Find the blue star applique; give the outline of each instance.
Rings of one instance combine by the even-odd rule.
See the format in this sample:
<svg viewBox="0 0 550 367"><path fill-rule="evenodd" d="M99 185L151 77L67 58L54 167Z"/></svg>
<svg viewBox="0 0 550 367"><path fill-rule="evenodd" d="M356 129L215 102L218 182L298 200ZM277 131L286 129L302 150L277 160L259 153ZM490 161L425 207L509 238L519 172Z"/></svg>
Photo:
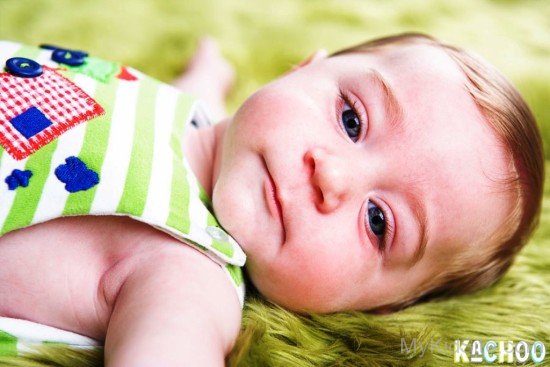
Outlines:
<svg viewBox="0 0 550 367"><path fill-rule="evenodd" d="M14 190L20 186L23 187L28 187L30 178L32 176L32 172L29 170L25 170L23 171L18 169L14 169L10 175L6 177L5 181L7 184L9 190Z"/></svg>
<svg viewBox="0 0 550 367"><path fill-rule="evenodd" d="M99 177L96 172L88 168L85 163L75 156L71 156L65 159L66 163L58 166L55 170L56 177L62 182L66 184L65 189L71 193L88 190L99 183Z"/></svg>

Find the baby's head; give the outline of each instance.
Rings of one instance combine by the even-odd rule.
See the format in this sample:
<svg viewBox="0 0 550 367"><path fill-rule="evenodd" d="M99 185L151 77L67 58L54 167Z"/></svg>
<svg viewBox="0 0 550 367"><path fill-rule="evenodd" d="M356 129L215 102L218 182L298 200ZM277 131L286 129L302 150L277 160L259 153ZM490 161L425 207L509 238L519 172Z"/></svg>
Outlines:
<svg viewBox="0 0 550 367"><path fill-rule="evenodd" d="M518 92L492 66L464 51L419 34L407 34L375 40L326 56L319 52L287 74L260 89L241 106L226 129L214 169L213 206L218 219L247 252L247 271L253 283L265 297L292 310L324 312L346 310L396 309L430 297L471 292L494 283L505 272L538 223L544 179L542 144L534 118Z"/></svg>

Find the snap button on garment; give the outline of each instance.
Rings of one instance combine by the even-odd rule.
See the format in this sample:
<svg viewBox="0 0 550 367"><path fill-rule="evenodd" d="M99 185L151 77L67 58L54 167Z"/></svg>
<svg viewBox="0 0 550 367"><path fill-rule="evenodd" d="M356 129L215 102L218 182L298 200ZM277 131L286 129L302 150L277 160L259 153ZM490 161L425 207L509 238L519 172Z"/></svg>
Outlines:
<svg viewBox="0 0 550 367"><path fill-rule="evenodd" d="M84 64L85 60L84 53L77 51L75 52L71 50L58 49L52 52L52 60L59 63L64 64L71 66L78 66Z"/></svg>
<svg viewBox="0 0 550 367"><path fill-rule="evenodd" d="M7 71L11 74L15 76L27 78L31 78L40 76L43 72L42 66L35 61L27 58L19 57L15 57L7 60L5 65Z"/></svg>
<svg viewBox="0 0 550 367"><path fill-rule="evenodd" d="M206 232L214 239L219 241L226 242L228 241L228 237L226 233L219 228L213 226L209 226L207 227L206 228Z"/></svg>
<svg viewBox="0 0 550 367"><path fill-rule="evenodd" d="M78 57L84 58L88 56L88 52L80 50L73 50L49 44L41 44L39 47L43 49L52 50L52 51L61 50L70 52L74 55Z"/></svg>

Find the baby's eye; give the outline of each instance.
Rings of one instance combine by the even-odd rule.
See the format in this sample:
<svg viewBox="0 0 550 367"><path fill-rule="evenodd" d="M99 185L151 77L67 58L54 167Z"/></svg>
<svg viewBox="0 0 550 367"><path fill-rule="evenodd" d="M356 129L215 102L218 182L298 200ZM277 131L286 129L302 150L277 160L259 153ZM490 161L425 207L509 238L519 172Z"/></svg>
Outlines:
<svg viewBox="0 0 550 367"><path fill-rule="evenodd" d="M386 227L386 222L384 214L382 210L376 205L369 201L368 206L367 217L368 221L368 225L373 233L378 237L383 237L380 239L379 246L382 251L385 247L385 243L386 239L385 237Z"/></svg>
<svg viewBox="0 0 550 367"><path fill-rule="evenodd" d="M357 142L361 132L361 122L359 117L355 110L346 102L345 102L341 117L344 130L353 142Z"/></svg>
<svg viewBox="0 0 550 367"><path fill-rule="evenodd" d="M339 97L340 97L339 106L337 110L337 118L344 133L349 137L351 141L355 143L366 134L366 131L368 119L365 108L355 95L344 90L340 90Z"/></svg>

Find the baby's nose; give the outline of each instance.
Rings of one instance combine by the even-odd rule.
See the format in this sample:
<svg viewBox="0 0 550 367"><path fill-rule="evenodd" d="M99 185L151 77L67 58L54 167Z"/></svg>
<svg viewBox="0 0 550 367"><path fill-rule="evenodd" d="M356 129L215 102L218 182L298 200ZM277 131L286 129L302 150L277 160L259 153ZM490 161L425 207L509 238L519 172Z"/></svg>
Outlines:
<svg viewBox="0 0 550 367"><path fill-rule="evenodd" d="M347 187L346 181L347 167L340 162L335 155L334 155L322 148L316 147L308 150L304 156L304 161L308 169L313 193L313 200L318 210L323 213L328 213L337 209L345 199Z"/></svg>

